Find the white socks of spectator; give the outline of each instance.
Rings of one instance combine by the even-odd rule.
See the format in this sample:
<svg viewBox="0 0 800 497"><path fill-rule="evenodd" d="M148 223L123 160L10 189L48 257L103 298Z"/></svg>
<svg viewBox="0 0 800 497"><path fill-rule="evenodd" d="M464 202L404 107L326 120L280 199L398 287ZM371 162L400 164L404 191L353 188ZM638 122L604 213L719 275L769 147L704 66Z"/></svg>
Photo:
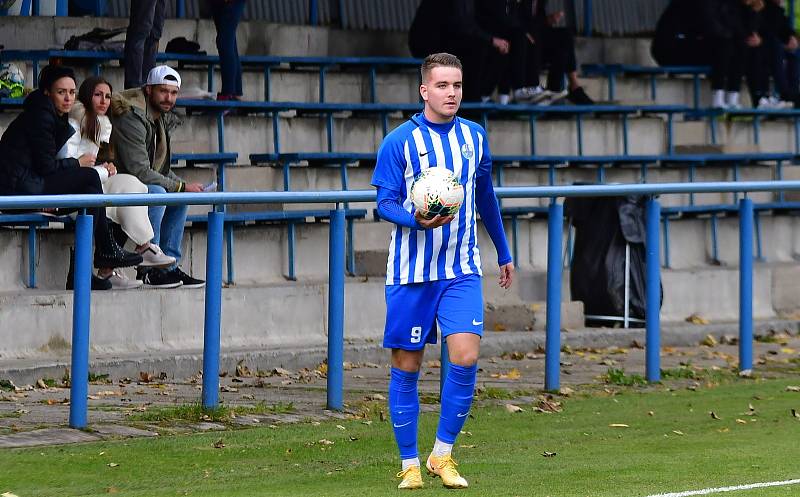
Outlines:
<svg viewBox="0 0 800 497"><path fill-rule="evenodd" d="M735 92L729 91L726 96L726 107L735 109L740 107L739 98L739 92Z"/></svg>
<svg viewBox="0 0 800 497"><path fill-rule="evenodd" d="M499 97L499 104L502 105L507 105L510 103L511 95L509 94L500 94Z"/></svg>
<svg viewBox="0 0 800 497"><path fill-rule="evenodd" d="M404 471L409 468L407 467L413 466L417 466L419 467L421 463L419 457L415 457L417 458L403 459L402 462L402 471Z"/></svg>
<svg viewBox="0 0 800 497"><path fill-rule="evenodd" d="M712 90L712 108L722 108L726 107L725 100L725 90Z"/></svg>

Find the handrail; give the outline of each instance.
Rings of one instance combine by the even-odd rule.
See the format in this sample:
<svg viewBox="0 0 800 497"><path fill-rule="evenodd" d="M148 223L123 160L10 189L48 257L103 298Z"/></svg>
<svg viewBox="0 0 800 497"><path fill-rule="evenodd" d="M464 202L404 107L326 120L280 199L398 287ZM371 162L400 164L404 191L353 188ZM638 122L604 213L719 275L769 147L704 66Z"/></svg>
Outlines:
<svg viewBox="0 0 800 497"><path fill-rule="evenodd" d="M81 208L104 206L156 205L213 205L217 208L208 214L202 401L204 407L214 407L218 404L224 212L218 212L218 207L227 204L268 203L336 203L330 214L328 304L328 408L341 410L343 406L344 305L345 284L344 279L345 213L344 204L350 202L373 202L377 194L371 190L354 191L255 192L71 195L0 196L0 209L60 207ZM565 197L639 195L650 196L646 203L646 377L649 382L660 381L660 252L659 223L662 209L656 195L679 193L793 191L800 191L800 181L752 181L748 182L730 182L504 187L498 187L495 192L499 198L551 198L548 216L548 239L545 388L550 391L559 389L560 361L560 320L563 220L563 205L556 199ZM76 242L73 318L70 411L70 426L80 428L87 426L88 404L89 330L91 287L92 216L80 213L76 222ZM753 262L753 201L745 196L739 203L740 241L740 270L739 369L748 373L752 368L753 317L752 312Z"/></svg>

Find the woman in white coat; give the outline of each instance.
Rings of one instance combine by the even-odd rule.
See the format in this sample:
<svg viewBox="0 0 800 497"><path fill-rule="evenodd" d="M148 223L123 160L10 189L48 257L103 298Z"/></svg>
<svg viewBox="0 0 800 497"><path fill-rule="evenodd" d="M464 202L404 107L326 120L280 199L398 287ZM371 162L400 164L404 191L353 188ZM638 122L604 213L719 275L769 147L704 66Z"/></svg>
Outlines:
<svg viewBox="0 0 800 497"><path fill-rule="evenodd" d="M59 156L77 158L84 155L90 155L96 159L101 146L109 143L112 127L111 123L106 114L110 106L112 90L111 85L101 77L96 76L85 79L78 92L77 101L70 112L69 122L76 131L60 151ZM106 213L108 218L120 225L122 230L136 245L135 251L143 257L142 267L165 267L174 263L176 259L167 255L156 245L150 242L154 235L148 216L148 206L131 206L127 207L106 207ZM100 176L104 193L147 193L148 188L134 176L126 174L116 174L116 169L111 161L93 166ZM127 289L136 288L142 285L141 280L131 280L122 273L111 268L99 268L97 277L110 280L113 289Z"/></svg>

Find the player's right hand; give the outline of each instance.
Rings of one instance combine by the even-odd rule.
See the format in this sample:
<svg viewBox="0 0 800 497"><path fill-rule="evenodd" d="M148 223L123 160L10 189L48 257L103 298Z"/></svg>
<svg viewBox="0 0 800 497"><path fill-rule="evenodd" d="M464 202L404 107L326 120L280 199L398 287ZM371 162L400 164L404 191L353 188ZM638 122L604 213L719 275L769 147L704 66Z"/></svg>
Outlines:
<svg viewBox="0 0 800 497"><path fill-rule="evenodd" d="M434 229L449 223L453 220L454 216L445 216L437 215L431 219L427 219L422 215L420 211L415 211L414 216L418 224L425 229Z"/></svg>

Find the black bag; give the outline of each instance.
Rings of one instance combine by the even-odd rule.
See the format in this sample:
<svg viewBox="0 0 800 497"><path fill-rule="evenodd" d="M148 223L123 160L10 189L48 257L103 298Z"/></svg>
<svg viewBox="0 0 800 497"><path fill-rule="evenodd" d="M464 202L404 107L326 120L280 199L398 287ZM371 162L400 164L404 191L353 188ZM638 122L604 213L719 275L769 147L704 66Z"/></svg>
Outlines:
<svg viewBox="0 0 800 497"><path fill-rule="evenodd" d="M123 52L124 48L124 41L120 40L109 40L125 32L127 28L122 27L114 29L95 28L90 32L75 36L70 37L64 45L64 50L99 51Z"/></svg>
<svg viewBox="0 0 800 497"><path fill-rule="evenodd" d="M188 40L184 37L176 37L168 42L165 48L166 53L186 54L193 55L206 55L206 51L201 51L199 43Z"/></svg>
<svg viewBox="0 0 800 497"><path fill-rule="evenodd" d="M621 197L600 197L568 198L565 203L565 214L576 229L573 257L570 276L571 299L583 301L586 315L623 316L625 305L625 261L626 243L630 248L629 317L645 319L646 295L645 287L646 269L644 198L639 196ZM587 325L595 325L608 322L587 319ZM660 297L663 303L663 290Z"/></svg>

